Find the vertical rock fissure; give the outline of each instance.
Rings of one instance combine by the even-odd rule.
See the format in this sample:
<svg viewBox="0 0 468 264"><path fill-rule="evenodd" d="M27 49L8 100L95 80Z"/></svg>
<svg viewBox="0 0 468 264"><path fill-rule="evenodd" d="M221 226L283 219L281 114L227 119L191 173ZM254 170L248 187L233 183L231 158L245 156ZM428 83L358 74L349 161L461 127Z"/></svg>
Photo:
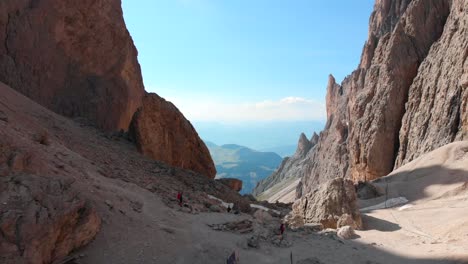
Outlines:
<svg viewBox="0 0 468 264"><path fill-rule="evenodd" d="M9 32L10 20L11 16L9 13L7 17L7 22L5 28L5 37L4 44L5 50L7 55L9 56L10 53L8 45L9 36Z"/></svg>
<svg viewBox="0 0 468 264"><path fill-rule="evenodd" d="M417 69L414 75L410 78L412 82L409 82L407 87L404 87L404 100L400 110L400 115L398 116L396 128L394 132L394 148L392 160L392 168L396 168L400 149L400 142L399 138L402 125L403 118L405 114L406 109L405 108L409 100L409 94L411 87L419 73L419 70L423 62L427 57L431 48L434 44L438 42L443 33L443 29L439 32L437 34L426 50L423 50L422 54L419 54L420 52L417 46L413 37L408 37L414 51L418 58L417 63ZM447 12L443 14L443 17L441 23L441 28L444 29L449 15L450 13L448 8ZM404 155L406 156L406 152Z"/></svg>
<svg viewBox="0 0 468 264"><path fill-rule="evenodd" d="M15 224L15 243L17 248L20 253L20 256L23 256L24 254L24 248L21 244L21 239L20 228L23 216L19 216Z"/></svg>
<svg viewBox="0 0 468 264"><path fill-rule="evenodd" d="M456 96L452 98L451 102L450 103L451 107L449 115L454 116L454 120L450 129L451 137L451 141L454 141L457 135L458 131L461 131L461 101L460 103L461 97L461 89L459 89Z"/></svg>

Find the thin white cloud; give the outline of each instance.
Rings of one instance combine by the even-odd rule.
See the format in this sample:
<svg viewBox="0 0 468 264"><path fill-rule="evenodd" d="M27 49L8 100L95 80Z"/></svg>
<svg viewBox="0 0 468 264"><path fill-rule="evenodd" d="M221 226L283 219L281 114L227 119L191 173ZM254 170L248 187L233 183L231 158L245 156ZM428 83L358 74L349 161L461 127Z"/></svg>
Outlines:
<svg viewBox="0 0 468 264"><path fill-rule="evenodd" d="M209 98L171 98L169 97L165 99L174 103L189 120L194 121L238 122L257 121L322 121L326 119L325 103L314 100L298 97L288 97L277 100L266 100L258 102L249 102L235 103L217 99Z"/></svg>

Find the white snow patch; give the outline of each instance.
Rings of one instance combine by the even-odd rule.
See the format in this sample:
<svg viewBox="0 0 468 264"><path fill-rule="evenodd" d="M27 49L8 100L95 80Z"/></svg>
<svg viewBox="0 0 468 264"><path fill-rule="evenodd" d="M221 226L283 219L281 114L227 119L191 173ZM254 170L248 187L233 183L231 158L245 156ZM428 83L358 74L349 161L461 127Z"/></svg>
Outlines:
<svg viewBox="0 0 468 264"><path fill-rule="evenodd" d="M375 210L381 209L390 208L403 204L407 203L409 201L404 197L400 197L396 198L392 198L387 200L386 201L379 204L361 209L360 210L361 212L365 212Z"/></svg>
<svg viewBox="0 0 468 264"><path fill-rule="evenodd" d="M232 203L227 203L220 199L216 197L211 195L207 195L208 197L209 198L213 200L219 201L223 207L227 208L229 205L232 209L234 204ZM276 210L267 208L263 206L255 204L250 204L250 207L259 209L269 212L267 211L271 211L276 214L280 214L280 212Z"/></svg>
<svg viewBox="0 0 468 264"><path fill-rule="evenodd" d="M412 204L408 204L403 206L399 208L398 207L398 211L402 211L410 208L414 206Z"/></svg>
<svg viewBox="0 0 468 264"><path fill-rule="evenodd" d="M232 203L227 203L220 199L211 195L208 195L209 198L215 200L219 201L223 207L227 208L229 205L230 209L231 207L232 209L234 204Z"/></svg>
<svg viewBox="0 0 468 264"><path fill-rule="evenodd" d="M254 208L260 209L269 212L267 211L271 211L275 213L276 214L280 214L280 212L276 210L267 208L263 206L255 204L250 204L251 207Z"/></svg>

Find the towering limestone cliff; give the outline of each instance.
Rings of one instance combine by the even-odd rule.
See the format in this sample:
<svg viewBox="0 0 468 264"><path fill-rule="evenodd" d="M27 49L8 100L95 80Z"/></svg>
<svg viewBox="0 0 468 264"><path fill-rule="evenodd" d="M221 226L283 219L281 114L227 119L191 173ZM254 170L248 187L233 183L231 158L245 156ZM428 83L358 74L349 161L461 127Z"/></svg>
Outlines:
<svg viewBox="0 0 468 264"><path fill-rule="evenodd" d="M369 38L365 46L359 67L338 86L331 77L328 85L327 104L328 124L319 141L317 150L312 160L313 168L303 179L304 192L310 191L316 183L326 178L341 177L350 177L355 181L370 180L386 175L401 164L404 158L406 162L420 155L452 141L467 138L467 129L462 120L466 120L466 102L467 98L466 85L462 84L467 68L466 62L467 50L467 0L449 1L430 0L426 1L395 1L376 1L374 12L371 16ZM425 134L416 136L413 131ZM428 125L432 125L429 130L424 131ZM422 139L427 144L418 144ZM412 118L418 122L407 122ZM401 162L395 162L398 155Z"/></svg>
<svg viewBox="0 0 468 264"><path fill-rule="evenodd" d="M136 111L143 112L147 109L166 112L146 114L147 120L138 120L150 127L163 127L163 131L170 131L170 136L166 133L146 135L150 140L136 136L137 144L142 152L152 158L166 162L170 165L192 170L214 178L216 173L213 162L205 145L191 125L177 109L157 95L151 95L162 107L151 107L149 103L142 105L145 94L141 72L137 57L137 51L124 22L120 0L2 0L0 6L0 81L46 107L64 116L85 118L96 127L109 131L122 129L127 130ZM160 115L171 117L180 122L164 122L165 119L156 119L151 117ZM165 158L183 150L186 155L176 158ZM184 142L190 142L189 148L177 149ZM148 154L158 152L158 155Z"/></svg>
<svg viewBox="0 0 468 264"><path fill-rule="evenodd" d="M144 91L140 68L137 59L137 51L126 28L119 0L85 0L81 1L37 0L5 0L0 2L0 65L0 80L37 102L58 113L71 117L85 117L98 127L108 130L127 129L133 115L140 104Z"/></svg>
<svg viewBox="0 0 468 264"><path fill-rule="evenodd" d="M308 165L304 167L304 175L298 189L298 198L316 189L318 184L337 177L349 178L356 182L375 179L388 174L393 170L425 153L450 142L468 139L468 59L468 0L377 0L370 19L369 36L364 48L359 67L339 85L331 75L329 79L326 102L328 119L326 127L320 134L319 142L309 155Z"/></svg>

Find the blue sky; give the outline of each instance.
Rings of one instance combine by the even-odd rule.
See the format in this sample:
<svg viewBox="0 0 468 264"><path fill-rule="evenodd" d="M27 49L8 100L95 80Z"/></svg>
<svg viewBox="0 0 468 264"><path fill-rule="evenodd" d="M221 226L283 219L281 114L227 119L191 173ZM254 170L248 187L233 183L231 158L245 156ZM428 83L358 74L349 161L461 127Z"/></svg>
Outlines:
<svg viewBox="0 0 468 264"><path fill-rule="evenodd" d="M363 46L367 37L368 23L374 0L345 1L341 0L181 0L123 0L124 17L139 53L139 57L146 89L174 102L187 118L193 121L214 121L218 122L322 120L326 117L324 105L328 75L332 74L340 81L357 67Z"/></svg>

